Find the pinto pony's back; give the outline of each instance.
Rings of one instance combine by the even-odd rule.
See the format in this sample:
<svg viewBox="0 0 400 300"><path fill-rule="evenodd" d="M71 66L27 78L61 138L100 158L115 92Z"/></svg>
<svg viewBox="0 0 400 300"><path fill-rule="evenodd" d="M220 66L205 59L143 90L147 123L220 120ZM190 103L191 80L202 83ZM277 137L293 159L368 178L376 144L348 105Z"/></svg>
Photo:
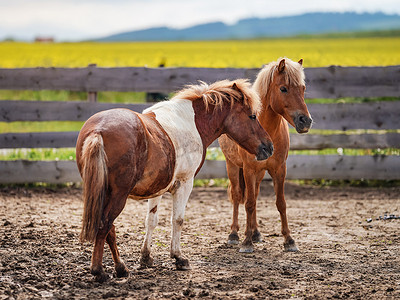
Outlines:
<svg viewBox="0 0 400 300"><path fill-rule="evenodd" d="M104 148L103 139L100 133L93 133L87 137L84 142L80 159L82 164L83 192L84 209L83 213L82 230L80 236L80 241L85 241L94 242L96 236L99 228L101 227L101 219L104 201L107 190L107 184L108 172L106 164L107 158Z"/></svg>

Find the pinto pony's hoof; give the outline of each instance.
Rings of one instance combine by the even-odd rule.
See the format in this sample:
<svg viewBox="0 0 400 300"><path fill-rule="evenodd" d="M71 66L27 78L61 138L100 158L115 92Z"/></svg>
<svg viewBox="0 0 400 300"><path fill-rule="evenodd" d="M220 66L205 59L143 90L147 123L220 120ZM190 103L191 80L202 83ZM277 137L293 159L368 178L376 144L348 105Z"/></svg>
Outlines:
<svg viewBox="0 0 400 300"><path fill-rule="evenodd" d="M94 280L99 283L103 283L109 280L109 276L106 273L102 272L104 273L100 273L96 275L95 276Z"/></svg>
<svg viewBox="0 0 400 300"><path fill-rule="evenodd" d="M140 260L140 269L144 269L153 267L154 260L153 259L151 256L142 256Z"/></svg>
<svg viewBox="0 0 400 300"><path fill-rule="evenodd" d="M228 244L231 245L238 245L239 243L239 237L237 233L231 233L228 237Z"/></svg>
<svg viewBox="0 0 400 300"><path fill-rule="evenodd" d="M106 282L109 278L109 276L105 273L103 268L95 268L91 267L90 273L95 276L94 279L97 282L101 283Z"/></svg>
<svg viewBox="0 0 400 300"><path fill-rule="evenodd" d="M188 271L186 270L191 270L191 268L189 264L189 260L184 258L176 258L176 263L175 261L176 268L177 270Z"/></svg>
<svg viewBox="0 0 400 300"><path fill-rule="evenodd" d="M288 241L284 243L284 251L289 252L298 252L299 250L297 246L296 245L295 241L293 239L289 239Z"/></svg>
<svg viewBox="0 0 400 300"><path fill-rule="evenodd" d="M116 272L116 276L119 278L125 277L129 277L129 271L125 265L124 263L122 263L118 264L115 268Z"/></svg>

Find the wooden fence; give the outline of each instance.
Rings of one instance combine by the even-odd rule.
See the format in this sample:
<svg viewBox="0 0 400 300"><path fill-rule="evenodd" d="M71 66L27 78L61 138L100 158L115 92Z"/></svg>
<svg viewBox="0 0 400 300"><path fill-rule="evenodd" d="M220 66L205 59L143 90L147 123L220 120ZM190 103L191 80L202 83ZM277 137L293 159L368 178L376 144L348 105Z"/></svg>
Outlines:
<svg viewBox="0 0 400 300"><path fill-rule="evenodd" d="M241 69L169 68L100 68L90 66L86 68L52 68L0 69L0 89L17 90L60 90L83 91L88 92L88 99L95 99L97 91L128 91L171 92L182 88L185 84L194 83L200 80L211 82L222 79L249 78L253 80L260 69ZM305 135L291 134L291 150L298 150L336 148L373 149L400 148L400 101L382 102L317 104L307 105L315 123L310 133ZM343 67L334 66L326 68L305 68L307 87L306 98L373 97L400 97L400 66L380 67ZM339 155L290 155L288 161L288 179L312 179L316 178L337 179L400 179L400 155L351 156ZM140 112L151 104L126 104L68 101L64 102L48 101L14 101L2 100L0 104L0 122L31 121L84 121L98 111L116 107L124 107ZM21 161L0 161L0 183L50 182L55 183L81 181L74 161ZM8 133L0 134L0 149L19 148L51 148L74 147L78 132L31 132L27 133ZM223 161L207 161L196 178L211 178L226 177L225 165ZM337 130L336 134L325 134L324 130ZM313 129L319 129L317 134L313 134Z"/></svg>

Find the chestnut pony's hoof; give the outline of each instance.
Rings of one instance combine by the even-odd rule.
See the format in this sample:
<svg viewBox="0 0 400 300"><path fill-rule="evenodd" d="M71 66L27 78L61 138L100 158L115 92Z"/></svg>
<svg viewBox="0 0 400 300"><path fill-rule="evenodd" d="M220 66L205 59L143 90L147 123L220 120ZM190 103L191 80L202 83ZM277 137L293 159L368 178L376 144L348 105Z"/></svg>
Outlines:
<svg viewBox="0 0 400 300"><path fill-rule="evenodd" d="M250 253L254 252L254 246L252 242L250 241L244 241L241 246L239 250L240 253Z"/></svg>
<svg viewBox="0 0 400 300"><path fill-rule="evenodd" d="M255 244L256 243L262 242L262 238L260 233L258 230L254 232L252 236L252 240Z"/></svg>
<svg viewBox="0 0 400 300"><path fill-rule="evenodd" d="M289 239L288 241L284 243L284 251L289 252L295 252L299 251L299 250L296 245L295 241L293 239Z"/></svg>
<svg viewBox="0 0 400 300"><path fill-rule="evenodd" d="M237 233L231 233L228 238L228 244L232 245L236 245L239 244L239 237Z"/></svg>

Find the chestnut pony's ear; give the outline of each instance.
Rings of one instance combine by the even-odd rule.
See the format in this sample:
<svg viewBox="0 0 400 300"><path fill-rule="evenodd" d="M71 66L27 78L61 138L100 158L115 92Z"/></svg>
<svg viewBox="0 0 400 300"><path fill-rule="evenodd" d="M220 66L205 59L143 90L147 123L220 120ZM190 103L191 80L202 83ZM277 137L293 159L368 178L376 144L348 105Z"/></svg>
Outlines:
<svg viewBox="0 0 400 300"><path fill-rule="evenodd" d="M240 92L241 91L238 87L235 81L232 86L232 90L233 89Z"/></svg>
<svg viewBox="0 0 400 300"><path fill-rule="evenodd" d="M281 73L284 71L285 67L285 59L282 59L279 63L278 68L278 72Z"/></svg>
<svg viewBox="0 0 400 300"><path fill-rule="evenodd" d="M303 59L301 59L297 62L301 65L303 65Z"/></svg>

